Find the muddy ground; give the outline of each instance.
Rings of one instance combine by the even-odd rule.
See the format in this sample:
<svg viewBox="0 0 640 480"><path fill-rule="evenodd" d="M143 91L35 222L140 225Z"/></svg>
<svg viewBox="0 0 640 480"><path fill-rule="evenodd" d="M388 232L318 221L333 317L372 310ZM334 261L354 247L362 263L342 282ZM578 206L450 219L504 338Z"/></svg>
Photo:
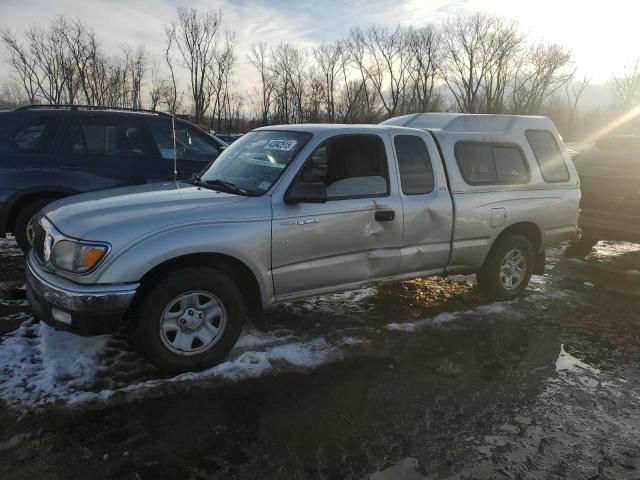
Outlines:
<svg viewBox="0 0 640 480"><path fill-rule="evenodd" d="M10 287L21 280L22 257L11 241L0 241L0 478L234 479L285 479L562 478L573 479L640 478L640 246L621 243L601 243L585 261L565 260L560 249L550 252L546 274L534 277L524 297L514 302L488 304L477 294L471 277L411 281L398 285L312 299L271 308L268 334L248 328L228 361L204 373L164 377L132 352L124 336L79 339L34 322L27 305Z"/></svg>

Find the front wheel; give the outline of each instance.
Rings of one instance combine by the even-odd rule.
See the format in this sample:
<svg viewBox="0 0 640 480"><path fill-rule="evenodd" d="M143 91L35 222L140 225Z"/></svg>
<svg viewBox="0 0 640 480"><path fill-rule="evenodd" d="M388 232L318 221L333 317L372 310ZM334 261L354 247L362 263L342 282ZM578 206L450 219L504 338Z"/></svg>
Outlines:
<svg viewBox="0 0 640 480"><path fill-rule="evenodd" d="M486 259L482 268L476 275L479 289L491 300L509 300L519 296L527 286L533 271L534 261L534 254L532 244L525 236L515 234L506 237L493 247Z"/></svg>
<svg viewBox="0 0 640 480"><path fill-rule="evenodd" d="M204 267L183 268L170 274L143 293L143 297L132 315L134 342L148 359L162 370L173 373L202 370L213 366L223 360L236 342L242 330L244 317L244 308L241 294L233 281L214 269Z"/></svg>

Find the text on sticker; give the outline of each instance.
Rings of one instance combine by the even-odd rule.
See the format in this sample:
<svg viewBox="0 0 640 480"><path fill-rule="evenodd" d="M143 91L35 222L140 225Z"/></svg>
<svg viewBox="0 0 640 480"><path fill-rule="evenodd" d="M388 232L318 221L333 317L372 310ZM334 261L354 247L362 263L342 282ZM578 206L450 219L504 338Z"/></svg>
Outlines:
<svg viewBox="0 0 640 480"><path fill-rule="evenodd" d="M269 141L265 147L267 149L286 151L289 151L293 149L298 141L294 140L274 139Z"/></svg>

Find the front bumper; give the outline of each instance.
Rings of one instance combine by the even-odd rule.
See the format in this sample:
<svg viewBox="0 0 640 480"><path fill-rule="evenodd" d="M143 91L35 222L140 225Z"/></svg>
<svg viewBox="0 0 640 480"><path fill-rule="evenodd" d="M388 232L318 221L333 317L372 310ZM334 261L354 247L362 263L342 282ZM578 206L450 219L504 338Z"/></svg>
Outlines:
<svg viewBox="0 0 640 480"><path fill-rule="evenodd" d="M28 256L26 270L26 292L32 310L36 317L51 326L85 336L100 335L114 332L127 311L134 297L139 284L135 283L112 285L85 285L76 283L44 271L31 250ZM55 312L58 319L54 318Z"/></svg>

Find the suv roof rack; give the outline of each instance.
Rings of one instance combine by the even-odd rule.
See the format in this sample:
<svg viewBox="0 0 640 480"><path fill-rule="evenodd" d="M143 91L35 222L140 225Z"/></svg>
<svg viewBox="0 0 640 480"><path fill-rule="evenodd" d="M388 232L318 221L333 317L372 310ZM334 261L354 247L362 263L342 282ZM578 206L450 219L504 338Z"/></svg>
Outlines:
<svg viewBox="0 0 640 480"><path fill-rule="evenodd" d="M84 110L113 111L118 111L138 113L143 113L154 114L159 116L163 116L171 118L170 114L163 112L143 109L139 109L120 107L101 106L79 105L56 105L37 104L33 105L28 105L19 107L14 109L15 111L19 111L43 109L67 109L71 111Z"/></svg>

